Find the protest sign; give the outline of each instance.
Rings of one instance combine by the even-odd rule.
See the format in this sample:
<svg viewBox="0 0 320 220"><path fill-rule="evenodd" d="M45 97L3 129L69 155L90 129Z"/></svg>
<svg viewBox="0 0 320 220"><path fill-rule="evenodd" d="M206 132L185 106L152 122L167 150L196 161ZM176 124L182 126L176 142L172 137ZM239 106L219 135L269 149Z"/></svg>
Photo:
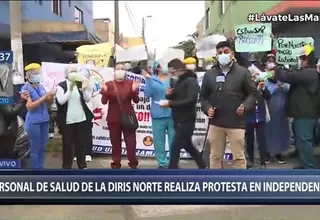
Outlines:
<svg viewBox="0 0 320 220"><path fill-rule="evenodd" d="M136 61L146 60L148 59L147 50L146 52L146 47L143 43L143 45L140 45L126 49L123 48L119 46L116 46L115 54L117 62Z"/></svg>
<svg viewBox="0 0 320 220"><path fill-rule="evenodd" d="M85 45L81 46L76 49L78 55L77 59L79 64L88 64L96 66L104 67L108 67L108 64L111 53L112 47L113 46L109 43L100 43L102 44L89 45Z"/></svg>
<svg viewBox="0 0 320 220"><path fill-rule="evenodd" d="M197 57L201 59L202 58L214 57L216 54L216 46L219 42L227 40L225 36L221 35L210 35L212 36L205 37L200 39L196 41L196 53Z"/></svg>
<svg viewBox="0 0 320 220"><path fill-rule="evenodd" d="M163 52L161 57L158 60L161 66L167 66L167 65L171 60L176 59L180 59L182 62L184 59L185 52L183 50L171 48L168 48Z"/></svg>
<svg viewBox="0 0 320 220"><path fill-rule="evenodd" d="M279 38L275 41L276 45L276 52L277 50L276 57L276 62L279 64L297 65L298 63L299 56L301 55L301 50L303 46L308 44L312 46L314 46L314 39L311 37L307 37L303 38Z"/></svg>
<svg viewBox="0 0 320 220"><path fill-rule="evenodd" d="M272 28L271 23L259 23L255 24L249 24L239 25L235 27L236 40L235 41L235 50L238 52L252 52L269 51L271 50L272 42L271 33L272 35Z"/></svg>

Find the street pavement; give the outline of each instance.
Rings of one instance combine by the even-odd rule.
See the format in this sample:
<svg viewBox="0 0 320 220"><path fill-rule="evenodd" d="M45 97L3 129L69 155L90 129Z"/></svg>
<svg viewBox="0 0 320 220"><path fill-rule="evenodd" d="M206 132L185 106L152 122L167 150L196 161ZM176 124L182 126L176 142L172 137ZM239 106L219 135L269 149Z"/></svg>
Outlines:
<svg viewBox="0 0 320 220"><path fill-rule="evenodd" d="M83 205L79 206L71 205L19 205L13 205L9 206L3 205L0 208L0 220L93 220L196 220L268 220L314 220L319 219L319 210L318 206L237 206L215 205L171 205L167 206L163 205L152 205L154 206L142 205L123 206L115 205ZM110 157L103 157L95 157L93 161L89 163L89 168L109 169L111 160ZM47 154L46 163L47 168L61 168L61 154ZM140 169L147 168L156 168L157 166L155 159L140 158ZM274 163L268 164L268 169L291 168L293 165L293 161L290 161L286 164L281 165ZM191 160L183 160L179 163L181 168L195 168L195 163ZM126 158L124 158L123 163L124 168L127 168L126 163Z"/></svg>

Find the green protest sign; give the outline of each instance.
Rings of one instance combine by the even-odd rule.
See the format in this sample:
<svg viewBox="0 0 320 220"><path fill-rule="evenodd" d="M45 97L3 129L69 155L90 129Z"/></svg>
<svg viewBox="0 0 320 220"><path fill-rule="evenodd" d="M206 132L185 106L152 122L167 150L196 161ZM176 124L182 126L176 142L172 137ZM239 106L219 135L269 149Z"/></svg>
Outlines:
<svg viewBox="0 0 320 220"><path fill-rule="evenodd" d="M279 64L297 65L298 64L298 60L302 50L303 46L307 45L308 44L312 46L314 46L314 39L311 37L307 37L303 38L279 38L275 41L276 43L276 52L277 50L276 57L276 62Z"/></svg>
<svg viewBox="0 0 320 220"><path fill-rule="evenodd" d="M272 35L272 27L271 23L257 23L253 24L249 24L239 25L235 27L236 40L235 41L235 50L238 52L254 52L269 51L271 50L272 42L271 33Z"/></svg>

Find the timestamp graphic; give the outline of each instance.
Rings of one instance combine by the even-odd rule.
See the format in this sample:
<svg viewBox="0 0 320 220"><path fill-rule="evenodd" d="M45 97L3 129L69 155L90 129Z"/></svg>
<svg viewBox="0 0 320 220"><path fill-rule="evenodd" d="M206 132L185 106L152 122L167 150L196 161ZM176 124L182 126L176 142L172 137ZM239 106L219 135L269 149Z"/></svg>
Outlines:
<svg viewBox="0 0 320 220"><path fill-rule="evenodd" d="M5 63L12 64L13 62L13 51L0 51L0 63L3 63L1 64Z"/></svg>

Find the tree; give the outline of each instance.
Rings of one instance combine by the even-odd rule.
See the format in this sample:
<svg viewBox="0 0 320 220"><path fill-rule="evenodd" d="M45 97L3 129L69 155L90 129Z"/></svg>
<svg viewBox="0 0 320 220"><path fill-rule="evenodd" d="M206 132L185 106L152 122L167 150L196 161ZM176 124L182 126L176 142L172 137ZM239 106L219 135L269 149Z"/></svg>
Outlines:
<svg viewBox="0 0 320 220"><path fill-rule="evenodd" d="M182 49L185 53L185 57L190 57L195 55L195 44L194 40L190 39L191 40L186 40L179 42L180 43L176 46L172 48L178 49Z"/></svg>

